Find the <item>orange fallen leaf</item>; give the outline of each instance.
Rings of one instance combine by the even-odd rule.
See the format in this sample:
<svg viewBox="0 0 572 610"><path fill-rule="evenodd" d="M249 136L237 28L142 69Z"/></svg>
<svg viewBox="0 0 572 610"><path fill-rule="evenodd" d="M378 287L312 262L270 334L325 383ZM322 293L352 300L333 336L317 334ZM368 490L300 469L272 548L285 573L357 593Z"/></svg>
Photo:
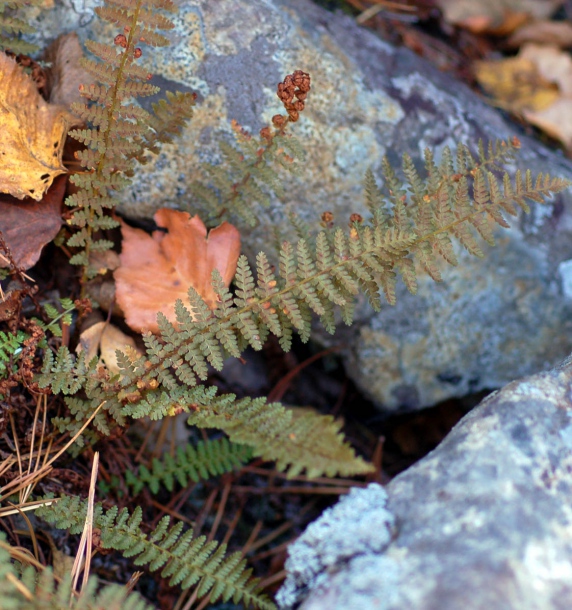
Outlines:
<svg viewBox="0 0 572 610"><path fill-rule="evenodd" d="M166 228L168 232L156 231L151 235L122 223L123 244L120 257L121 265L115 272L117 302L125 314L126 323L134 330L158 332L156 316L160 310L172 322L176 321L174 308L177 298L187 304L187 290L192 286L202 297L209 307L214 308L216 304L216 295L211 284L212 272L217 269L228 287L234 275L240 251L240 235L235 226L225 222L208 232L204 224L198 216L191 217L188 213L164 208L157 211L154 217L158 226Z"/></svg>
<svg viewBox="0 0 572 610"><path fill-rule="evenodd" d="M76 120L63 106L49 104L40 96L34 83L18 64L4 53L0 53L0 132L1 136L0 161L0 193L7 193L19 199L27 197L40 201L56 176L67 172L62 163L62 152L68 129Z"/></svg>
<svg viewBox="0 0 572 610"><path fill-rule="evenodd" d="M38 261L43 247L54 239L60 229L62 223L61 214L61 207L65 192L67 176L59 176L44 196L40 202L30 200L20 201L8 195L0 195L0 230L11 252L13 259L20 268L25 270L30 268ZM9 267L8 263L0 259L0 267Z"/></svg>

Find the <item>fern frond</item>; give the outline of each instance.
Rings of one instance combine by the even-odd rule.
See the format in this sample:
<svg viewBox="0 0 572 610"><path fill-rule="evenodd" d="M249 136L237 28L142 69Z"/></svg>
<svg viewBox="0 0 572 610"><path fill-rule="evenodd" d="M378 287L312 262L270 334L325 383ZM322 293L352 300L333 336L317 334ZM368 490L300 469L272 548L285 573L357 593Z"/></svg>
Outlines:
<svg viewBox="0 0 572 610"><path fill-rule="evenodd" d="M152 75L137 63L143 52L138 45L165 46L169 41L156 31L172 29L173 23L159 11L173 12L177 9L173 2L146 0L106 0L104 6L94 9L101 18L122 27L123 32L115 37L113 46L99 42L87 41L86 47L98 60L84 59L81 64L100 84L79 87L81 92L90 104L73 104L73 111L87 123L91 124L91 128L73 130L70 135L85 145L85 149L77 151L76 157L86 171L73 175L71 180L81 189L80 193L68 198L65 203L75 211L68 223L82 230L68 242L69 247L82 248L69 261L74 264L83 266L82 284L96 275L98 270L89 266L90 252L109 249L111 242L93 238L97 231L118 226L118 222L106 216L106 210L115 205L111 192L129 185L136 161L145 163L147 151L157 152L157 141L165 141L178 131L191 114L192 96L181 94L169 95L168 101L155 107L159 113L155 116L129 101L136 97L154 95L159 89L146 82ZM174 111L172 116L167 116L169 110Z"/></svg>
<svg viewBox="0 0 572 610"><path fill-rule="evenodd" d="M55 577L51 569L47 568L38 572L31 566L24 567L18 562L12 564L11 557L12 548L5 541L5 535L0 533L0 609L5 610L61 610L66 607L75 610L151 610L151 606L136 593L128 593L126 586L115 585L102 587L97 590L97 579L92 576L79 595L72 595L72 580L70 574L62 579ZM14 556L22 556L16 554L16 549L13 550Z"/></svg>
<svg viewBox="0 0 572 610"><path fill-rule="evenodd" d="M273 119L273 127L264 127L260 132L259 137L255 137L243 129L236 121L231 121L235 139L235 146L224 141L220 141L221 163L203 166L204 179L202 183L196 182L191 187L194 199L193 206L197 202L204 207L209 219L220 219L232 214L252 226L256 226L257 218L252 206L256 203L264 207L269 207L272 192L280 198L284 194L282 184L277 173L277 165L295 173L298 163L304 159L304 151L299 142L287 132L287 124L298 121L299 113L303 110L305 100L310 87L310 76L298 69L279 83L277 94L288 112L288 116L276 115Z"/></svg>
<svg viewBox="0 0 572 610"><path fill-rule="evenodd" d="M174 457L167 453L160 459L154 458L150 470L144 465L140 466L138 474L127 470L125 480L135 495L147 487L155 494L162 485L172 492L176 480L184 488L190 480L194 482L223 474L243 465L251 459L252 451L250 447L230 443L227 438L205 441L200 441L196 445L188 444L184 447L178 447Z"/></svg>
<svg viewBox="0 0 572 610"><path fill-rule="evenodd" d="M116 506L104 513L99 503L94 510L94 526L101 530L101 547L120 551L126 557L133 558L134 565L145 566L152 572L161 570L161 576L169 579L169 585L178 585L184 590L196 585L198 597L208 596L211 602L232 600L236 603L251 604L263 610L274 610L275 606L258 588L258 580L250 576L251 571L246 569L246 563L239 552L226 556L226 545L220 545L215 541L208 542L205 536L195 537L192 529L183 533L183 525L181 521L170 527L170 517L164 517L150 534L146 534L141 530L142 512L138 506L131 516L125 508L120 513ZM36 514L57 528L78 531L87 513L87 502L72 496L64 496L51 505L37 510Z"/></svg>
<svg viewBox="0 0 572 610"><path fill-rule="evenodd" d="M213 286L218 293L220 306L212 312L194 290L189 290L189 307L178 301L176 326L160 318L160 336L147 341L147 356L133 362L122 359L122 383L92 381L94 373L73 365L65 351L47 363L40 383L64 392L87 385L91 389L81 408L86 414L104 400L113 417L145 417L160 418L181 407L191 411L190 423L201 426L215 427L225 431L233 442L251 445L255 455L277 460L280 467L295 472L305 467L310 473L363 472L368 466L347 452L331 420L302 417L298 423L282 405L268 405L262 399L237 401L233 395L216 397L216 390L203 387L209 364L220 370L225 352L237 356L246 345L260 350L269 333L276 335L287 350L294 330L306 341L310 335L313 310L328 331L335 331L335 307L341 307L343 322L351 323L356 289L366 294L375 310L381 308L380 290L391 305L396 301L396 282L400 275L410 291L416 291L416 261L437 281L441 280L440 259L455 265L456 259L452 244L455 239L474 256L482 253L473 230L488 238L493 237L486 223L491 220L502 224L500 212L511 201L526 206L524 199L540 199L567 187L567 181L544 176L534 181L530 175L517 175L513 184L503 175L504 195L484 171L483 164L489 167L516 149L506 142L481 151L482 165L470 162L468 151L454 156L449 152L437 169L431 159L426 160L431 172L438 172L437 192L424 191L410 168L411 188L417 190L416 201L410 205L398 189L392 168L386 162L384 171L394 189L392 214L375 214L370 223L354 222L347 232L340 229L319 234L313 244L301 239L296 246L285 241L280 249L278 270L272 270L265 255L259 255L254 269L244 256L238 260L234 296L223 286L219 274L213 273ZM311 433L322 426L331 445L321 460L312 458L319 445ZM371 180L367 196L376 198L369 207L385 204ZM79 416L66 422L66 426L81 425ZM456 171L467 167L468 176ZM418 210L426 205L427 215Z"/></svg>
<svg viewBox="0 0 572 610"><path fill-rule="evenodd" d="M6 333L0 330L0 379L4 378L11 369L14 362L18 357L20 351L25 340L28 339L28 335L19 329L16 333Z"/></svg>
<svg viewBox="0 0 572 610"><path fill-rule="evenodd" d="M17 10L27 5L38 6L42 6L42 0L0 0L0 52L7 50L17 54L31 54L37 51L37 46L29 43L19 38L23 34L29 34L34 33L34 28L25 21L17 16Z"/></svg>

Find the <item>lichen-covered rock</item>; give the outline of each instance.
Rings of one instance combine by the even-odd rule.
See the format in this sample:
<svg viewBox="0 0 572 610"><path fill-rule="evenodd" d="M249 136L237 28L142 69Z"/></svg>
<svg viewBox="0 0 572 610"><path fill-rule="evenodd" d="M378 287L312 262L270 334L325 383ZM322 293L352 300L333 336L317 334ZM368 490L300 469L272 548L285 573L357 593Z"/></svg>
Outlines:
<svg viewBox="0 0 572 610"><path fill-rule="evenodd" d="M122 194L121 210L127 215L150 217L159 206L193 207L188 185L197 177L200 162L217 158L217 136L228 132L231 118L255 132L282 108L274 93L277 82L296 68L312 74L312 89L303 117L294 128L309 154L299 177L287 177L285 200L260 213L260 226L243 240L251 257L259 250L273 251L275 226L291 238L286 217L292 211L314 225L324 211L331 211L342 226L353 212L364 213L361 182L368 166L378 173L383 154L396 163L406 151L419 163L425 146L440 152L444 146L510 137L517 128L480 100L476 94L406 50L393 48L345 16L331 14L305 0L181 0L169 50L143 50L156 84L172 89L195 90L200 96L195 116L179 142L165 147L149 166L142 167L131 190ZM547 207L535 206L532 215L516 222L512 231L500 232L496 250L487 249L487 259L477 261L460 252L460 267L446 270L444 285L421 277L418 296L410 296L403 287L398 292L398 304L374 315L365 305L358 308L358 322L333 340L346 344L345 357L349 371L361 388L384 409L416 409L449 397L498 386L557 362L572 349L572 324L568 260L572 260L572 221L569 192ZM36 16L36 42L40 43L64 30L78 30L80 36L112 41L117 31L93 19L94 0L55 0L55 10ZM572 178L571 163L524 136L521 166ZM330 341L317 330L315 338Z"/></svg>
<svg viewBox="0 0 572 610"><path fill-rule="evenodd" d="M300 595L300 590L312 590L320 587L321 583L327 581L328 573L346 560L353 558L357 546L367 554L381 553L389 544L395 525L393 515L383 508L387 499L384 489L380 485L372 484L366 489L354 489L333 507L326 510L318 520L312 523L289 550L290 558L287 563L289 573L288 578L279 595L279 602L286 607L290 607Z"/></svg>
<svg viewBox="0 0 572 610"><path fill-rule="evenodd" d="M277 597L281 607L308 610L346 610L350 608L374 610L442 610L569 609L572 603L572 357L554 370L516 381L488 397L459 423L436 450L396 478L386 487L387 502L380 488L372 485L338 504L316 522L292 545L287 563L288 577ZM346 534L347 538L343 553L323 565L320 571L305 568L309 545L313 556L320 557L335 539ZM372 539L387 536L392 524L388 511L395 521L392 539L373 550L370 542L352 534L370 527ZM333 528L331 515L342 506L345 519L337 519Z"/></svg>

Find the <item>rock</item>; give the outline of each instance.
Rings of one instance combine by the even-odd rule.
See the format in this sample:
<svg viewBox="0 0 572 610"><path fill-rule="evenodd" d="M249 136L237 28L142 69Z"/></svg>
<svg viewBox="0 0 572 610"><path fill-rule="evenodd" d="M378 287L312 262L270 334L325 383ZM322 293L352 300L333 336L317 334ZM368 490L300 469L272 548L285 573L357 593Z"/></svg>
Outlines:
<svg viewBox="0 0 572 610"><path fill-rule="evenodd" d="M274 88L284 75L298 68L312 73L312 89L303 117L294 128L309 154L300 177L285 177L287 198L259 212L260 226L243 240L251 259L259 250L274 251L274 228L279 227L283 237L296 239L285 218L292 211L315 227L323 211L330 210L343 227L352 212L365 213L361 185L365 170L371 166L378 175L383 154L396 164L406 151L419 163L425 146L440 152L444 146L509 137L520 130L463 85L405 49L393 48L343 15L329 13L305 0L224 0L214 3L203 0L181 0L170 50L143 50L157 84L173 89L196 90L200 98L194 118L179 142L165 147L152 164L142 167L131 190L121 194L121 211L128 216L150 217L159 206L194 209L188 186L197 176L200 162L217 158L217 137L229 131L230 118L255 132L281 109ZM382 312L374 315L362 302L357 310L357 322L332 340L317 329L313 337L322 342L347 344L345 359L349 372L361 389L385 410L417 409L444 399L502 385L515 378L552 365L572 350L571 284L572 236L571 194L566 192L546 207L535 206L531 215L515 222L512 231L500 231L497 249L486 248L486 260L474 259L460 251L460 267L444 269L445 283L438 285L422 276L417 297L399 288L397 307L385 306ZM64 30L78 29L80 36L111 41L117 32L93 19L93 0L55 0L56 9L36 18L36 42L40 43ZM529 138L520 135L524 147L520 165L572 179L572 163Z"/></svg>
<svg viewBox="0 0 572 610"><path fill-rule="evenodd" d="M458 424L436 450L391 481L385 490L375 484L353 492L313 523L289 549L286 581L278 595L279 607L306 610L404 610L442 610L569 609L572 603L572 356L556 369L511 383L488 397ZM370 537L360 534L369 527ZM336 548L338 538L345 544Z"/></svg>

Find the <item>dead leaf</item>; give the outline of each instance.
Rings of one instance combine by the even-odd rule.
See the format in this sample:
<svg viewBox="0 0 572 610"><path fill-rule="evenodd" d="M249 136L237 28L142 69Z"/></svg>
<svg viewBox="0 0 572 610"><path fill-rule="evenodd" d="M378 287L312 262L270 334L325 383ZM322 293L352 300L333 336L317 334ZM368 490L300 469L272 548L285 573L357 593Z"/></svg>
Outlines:
<svg viewBox="0 0 572 610"><path fill-rule="evenodd" d="M134 339L124 333L115 326L106 322L97 322L84 331L80 335L80 340L76 349L77 354L85 350L86 354L86 359L88 363L100 353L100 359L106 366L110 373L115 374L120 372L117 360L116 351L118 350L126 353L134 359L142 355L136 346Z"/></svg>
<svg viewBox="0 0 572 610"><path fill-rule="evenodd" d="M187 303L187 291L191 285L202 297L210 308L214 308L216 296L211 285L211 274L214 269L218 269L227 287L234 276L240 249L240 236L238 230L231 224L224 222L207 234L207 228L197 215L191 218L188 213L164 208L157 211L154 217L158 226L166 228L169 232L155 231L152 236L141 230L122 224L123 241L120 268L115 271L117 303L125 313L126 322L133 330L158 332L156 316L159 311L163 312L170 321L175 322L174 304L178 298Z"/></svg>
<svg viewBox="0 0 572 610"><path fill-rule="evenodd" d="M538 110L548 107L557 100L560 95L556 84L543 78L535 63L531 58L519 56L502 60L483 61L475 62L475 75L481 87L494 98L495 104L512 112L519 113L526 109Z"/></svg>
<svg viewBox="0 0 572 610"><path fill-rule="evenodd" d="M47 87L50 103L62 105L68 107L73 103L82 101L79 85L88 85L95 82L94 78L79 64L84 55L76 32L61 35L46 49L43 59L51 66L46 69Z"/></svg>
<svg viewBox="0 0 572 610"><path fill-rule="evenodd" d="M562 48L572 47L572 24L567 21L538 20L524 25L515 31L505 43L508 48L518 48L527 43L545 44Z"/></svg>
<svg viewBox="0 0 572 610"><path fill-rule="evenodd" d="M572 59L569 53L565 52L554 46L540 45L531 43L522 47L519 54L523 59L532 61L543 79L556 84L560 92L564 96L572 95Z"/></svg>
<svg viewBox="0 0 572 610"><path fill-rule="evenodd" d="M18 279L11 281L5 291L0 290L0 321L5 321L13 319L20 310L22 301L26 293L25 287Z"/></svg>
<svg viewBox="0 0 572 610"><path fill-rule="evenodd" d="M526 120L543 130L547 134L563 143L567 148L572 149L572 98L568 97L562 97L548 108L538 111L525 111L523 114Z"/></svg>
<svg viewBox="0 0 572 610"><path fill-rule="evenodd" d="M566 147L572 148L572 58L570 54L556 47L534 44L523 45L518 57L494 62L479 62L476 73L479 81L485 90L495 97L495 102L511 111L521 114L528 121L556 139L560 140ZM522 70L514 69L515 65L521 66Z"/></svg>
<svg viewBox="0 0 572 610"><path fill-rule="evenodd" d="M15 61L4 54L0 52L0 132L2 137L0 152L0 192L9 194L19 199L27 197L40 201L56 176L67 172L61 163L63 147L69 126L73 122L72 115L63 107L49 104L41 97L32 81Z"/></svg>
<svg viewBox="0 0 572 610"><path fill-rule="evenodd" d="M25 270L31 268L38 261L43 247L54 239L60 229L62 223L61 214L61 208L67 180L67 176L59 176L44 196L42 200L38 202L31 200L20 201L8 195L0 195L0 229L16 263L20 268ZM8 263L0 260L0 267L9 267Z"/></svg>
<svg viewBox="0 0 572 610"><path fill-rule="evenodd" d="M436 0L437 6L442 10L444 18L448 23L462 27L478 34L487 33L497 35L505 35L509 34L524 23L532 18L543 19L550 17L559 6L563 4L563 0Z"/></svg>

